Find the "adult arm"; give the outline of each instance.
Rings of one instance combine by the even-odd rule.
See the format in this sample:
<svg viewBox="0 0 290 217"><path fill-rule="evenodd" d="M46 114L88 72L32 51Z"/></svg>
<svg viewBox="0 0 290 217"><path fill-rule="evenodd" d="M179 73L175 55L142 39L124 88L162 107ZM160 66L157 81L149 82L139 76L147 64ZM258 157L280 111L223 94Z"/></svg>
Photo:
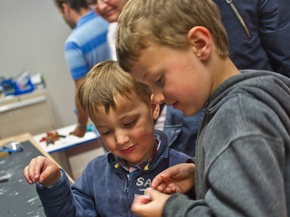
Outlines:
<svg viewBox="0 0 290 217"><path fill-rule="evenodd" d="M77 121L78 121L77 125L73 131L72 130L72 134L79 137L83 137L84 136L86 132L86 128L88 120L88 116L82 108L80 104L80 102L78 96L78 90L81 84L84 79L85 78L80 78L75 81L75 104L77 112Z"/></svg>
<svg viewBox="0 0 290 217"><path fill-rule="evenodd" d="M78 90L87 73L89 72L90 68L89 68L85 59L84 54L81 49L76 43L72 42L67 42L65 45L65 56L71 75L72 79L74 80L75 86L74 101L77 114L77 123L76 127L72 132L75 136L82 137L84 136L86 132L86 128L88 119L88 115L84 112L80 105L78 97Z"/></svg>

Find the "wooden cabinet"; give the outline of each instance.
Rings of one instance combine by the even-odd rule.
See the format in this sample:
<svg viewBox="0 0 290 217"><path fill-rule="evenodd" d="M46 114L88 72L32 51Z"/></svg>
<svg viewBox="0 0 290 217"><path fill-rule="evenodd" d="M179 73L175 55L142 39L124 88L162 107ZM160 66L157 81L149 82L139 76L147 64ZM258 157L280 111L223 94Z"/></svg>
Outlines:
<svg viewBox="0 0 290 217"><path fill-rule="evenodd" d="M29 93L12 97L0 98L0 138L4 138L23 133L29 133L34 135L54 129L53 116L50 108L45 89L39 89Z"/></svg>

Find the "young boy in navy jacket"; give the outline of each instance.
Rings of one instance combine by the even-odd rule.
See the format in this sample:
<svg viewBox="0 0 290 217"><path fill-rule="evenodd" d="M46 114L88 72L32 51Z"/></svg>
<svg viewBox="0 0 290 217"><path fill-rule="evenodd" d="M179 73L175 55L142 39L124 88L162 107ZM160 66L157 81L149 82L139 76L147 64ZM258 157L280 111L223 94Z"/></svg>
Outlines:
<svg viewBox="0 0 290 217"><path fill-rule="evenodd" d="M79 90L79 97L81 105L93 122L100 134L102 140L110 152L95 158L88 164L80 178L71 186L67 177L63 170L47 158L39 157L32 159L30 163L24 170L24 175L29 184L36 183L37 190L47 216L56 217L70 217L99 216L105 217L122 216L137 216L131 212L131 205L136 195L143 195L146 188L150 187L152 179L166 168L181 163L192 163L191 157L169 148L168 141L166 135L160 131L154 130L153 120L157 118L159 113L159 105L151 102L151 92L149 87L139 82L121 69L116 61L106 61L96 65L87 75Z"/></svg>

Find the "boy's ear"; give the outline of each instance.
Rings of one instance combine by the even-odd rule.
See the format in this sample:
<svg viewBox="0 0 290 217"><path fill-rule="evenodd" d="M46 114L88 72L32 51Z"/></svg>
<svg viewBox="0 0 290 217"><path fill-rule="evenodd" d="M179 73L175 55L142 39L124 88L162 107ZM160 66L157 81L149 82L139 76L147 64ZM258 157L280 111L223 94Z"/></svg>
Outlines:
<svg viewBox="0 0 290 217"><path fill-rule="evenodd" d="M212 40L211 35L208 29L204 27L200 26L194 26L196 27L191 28L188 33L187 36L190 44L193 50L197 57L201 60L206 60L209 56L211 52L212 48Z"/></svg>
<svg viewBox="0 0 290 217"><path fill-rule="evenodd" d="M154 102L153 97L153 93L151 96L151 104L152 114L153 120L157 120L158 116L159 118L160 110L160 105Z"/></svg>
<svg viewBox="0 0 290 217"><path fill-rule="evenodd" d="M160 105L152 102L151 104L152 112L153 120L157 120L159 116L160 110Z"/></svg>

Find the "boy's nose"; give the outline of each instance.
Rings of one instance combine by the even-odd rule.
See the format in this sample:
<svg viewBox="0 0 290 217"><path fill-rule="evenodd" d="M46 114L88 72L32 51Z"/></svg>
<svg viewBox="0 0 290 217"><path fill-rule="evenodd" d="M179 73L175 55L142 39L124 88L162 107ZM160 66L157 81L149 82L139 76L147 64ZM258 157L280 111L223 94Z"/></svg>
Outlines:
<svg viewBox="0 0 290 217"><path fill-rule="evenodd" d="M129 140L129 137L126 133L122 132L116 132L115 137L115 141L117 145L122 145L126 144Z"/></svg>

